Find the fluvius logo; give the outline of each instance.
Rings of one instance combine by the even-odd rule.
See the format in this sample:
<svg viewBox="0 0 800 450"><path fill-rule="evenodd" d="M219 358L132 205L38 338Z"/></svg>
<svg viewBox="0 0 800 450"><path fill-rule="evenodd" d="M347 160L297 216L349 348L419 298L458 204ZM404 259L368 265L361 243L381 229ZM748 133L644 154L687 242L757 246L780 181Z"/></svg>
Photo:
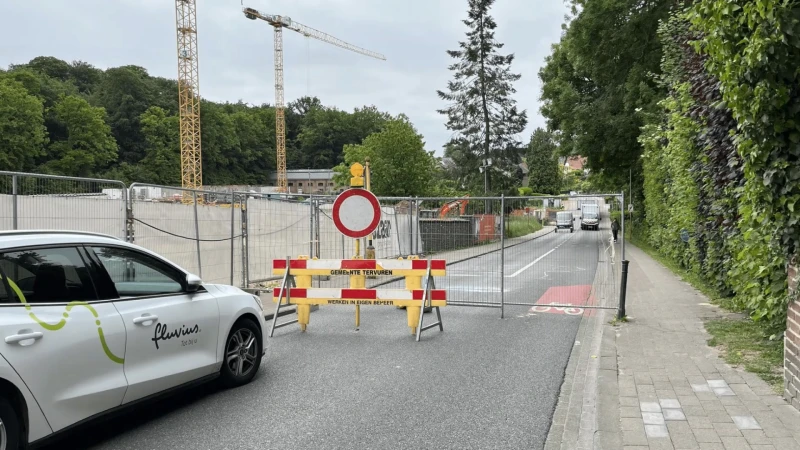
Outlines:
<svg viewBox="0 0 800 450"><path fill-rule="evenodd" d="M159 341L164 341L186 336L199 333L200 331L199 325L195 324L192 328L182 324L181 328L169 331L167 325L159 322L156 325L153 338L151 339L154 343L156 348L160 350Z"/></svg>

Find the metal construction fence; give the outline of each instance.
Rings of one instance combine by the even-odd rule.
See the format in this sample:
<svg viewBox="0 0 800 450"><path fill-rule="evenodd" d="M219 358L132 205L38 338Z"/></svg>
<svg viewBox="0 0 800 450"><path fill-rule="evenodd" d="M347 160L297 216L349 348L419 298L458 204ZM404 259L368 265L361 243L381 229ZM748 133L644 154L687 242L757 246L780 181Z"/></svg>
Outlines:
<svg viewBox="0 0 800 450"><path fill-rule="evenodd" d="M617 309L620 283L620 262L624 257L624 200L621 194L566 196L427 198L381 198L381 221L372 236L361 243L361 258L367 248L374 249L375 258L432 257L448 261L448 276L436 281L438 289L447 289L449 305L500 308L503 315L507 307L526 307L513 313L582 315L599 308ZM62 229L98 232L115 236L154 251L208 281L246 287L271 287L278 279L272 275L272 260L303 255L321 259L346 259L355 256L354 242L337 231L332 218L334 197L197 190L137 183L128 186L118 181L0 172L0 229ZM315 286L338 287L348 281L341 277L315 277ZM403 287L403 279L368 279L368 286ZM612 239L612 219L619 223L618 243Z"/></svg>

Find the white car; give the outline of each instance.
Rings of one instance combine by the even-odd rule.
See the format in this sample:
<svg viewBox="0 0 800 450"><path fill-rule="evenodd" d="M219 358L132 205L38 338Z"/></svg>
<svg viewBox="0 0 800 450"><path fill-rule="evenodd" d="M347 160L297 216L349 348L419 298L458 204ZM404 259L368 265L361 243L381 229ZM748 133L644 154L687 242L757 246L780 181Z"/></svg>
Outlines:
<svg viewBox="0 0 800 450"><path fill-rule="evenodd" d="M217 378L224 386L233 387L250 382L260 367L267 329L260 299L233 286L204 284L200 279L154 253L109 236L81 232L25 231L0 233L0 435L0 450L15 450L48 442L59 434L98 417L187 386Z"/></svg>

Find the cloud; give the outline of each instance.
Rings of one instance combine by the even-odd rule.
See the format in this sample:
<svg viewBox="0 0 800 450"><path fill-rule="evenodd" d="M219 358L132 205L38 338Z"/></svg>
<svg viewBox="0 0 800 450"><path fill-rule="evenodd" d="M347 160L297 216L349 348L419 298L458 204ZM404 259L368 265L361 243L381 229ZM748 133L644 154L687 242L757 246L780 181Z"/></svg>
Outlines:
<svg viewBox="0 0 800 450"><path fill-rule="evenodd" d="M286 102L307 94L320 97L324 104L347 110L369 104L394 114L406 113L425 138L429 149L439 152L452 133L444 128L445 118L434 111L444 106L435 91L444 88L451 75L446 67L452 62L445 52L456 47L464 37L467 0L245 0L245 5L270 14L280 14L356 45L385 54L387 61L375 60L284 30ZM72 0L68 1L6 0L0 6L0 66L24 63L37 56L54 56L68 61L82 60L102 68L133 64L145 67L151 75L174 78L177 72L174 0ZM197 0L201 95L216 101L243 101L253 104L274 103L273 30L267 23L245 19L237 0ZM492 12L498 24L496 37L505 44L503 51L517 55L512 69L522 75L516 96L520 108L527 109L530 123L524 139L545 121L538 115L540 86L537 73L561 32L560 26L567 9L562 0L497 0Z"/></svg>

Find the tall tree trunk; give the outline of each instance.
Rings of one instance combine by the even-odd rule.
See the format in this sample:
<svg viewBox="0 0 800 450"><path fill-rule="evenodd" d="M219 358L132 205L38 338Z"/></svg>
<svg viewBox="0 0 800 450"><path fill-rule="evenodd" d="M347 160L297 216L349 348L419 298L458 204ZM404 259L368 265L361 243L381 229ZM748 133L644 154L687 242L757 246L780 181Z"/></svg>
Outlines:
<svg viewBox="0 0 800 450"><path fill-rule="evenodd" d="M490 124L487 100L485 69L484 34L484 18L481 14L480 25L480 41L481 45L480 56L481 72L480 76L481 82L481 90L482 104L484 116L485 128L484 155L485 185L485 191L488 193L491 189L491 176L488 163L490 146Z"/></svg>

